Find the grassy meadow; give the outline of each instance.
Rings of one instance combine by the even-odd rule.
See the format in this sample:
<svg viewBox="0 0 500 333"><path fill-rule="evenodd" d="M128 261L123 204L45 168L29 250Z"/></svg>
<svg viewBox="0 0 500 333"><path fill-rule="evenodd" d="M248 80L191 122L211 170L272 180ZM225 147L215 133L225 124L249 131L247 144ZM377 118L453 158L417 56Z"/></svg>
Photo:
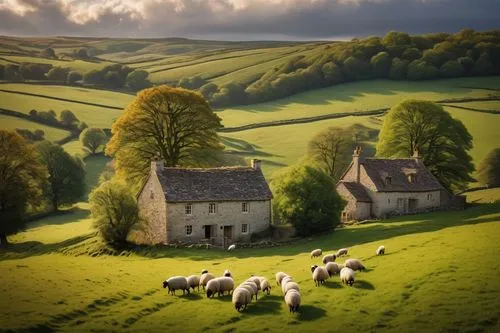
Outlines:
<svg viewBox="0 0 500 333"><path fill-rule="evenodd" d="M45 134L44 136L47 140L51 141L55 141L60 140L69 135L69 132L61 129L43 125L38 123L15 117L3 115L0 115L0 120L1 128L8 128L13 130L18 129L27 129L33 131L39 129L43 130Z"/></svg>

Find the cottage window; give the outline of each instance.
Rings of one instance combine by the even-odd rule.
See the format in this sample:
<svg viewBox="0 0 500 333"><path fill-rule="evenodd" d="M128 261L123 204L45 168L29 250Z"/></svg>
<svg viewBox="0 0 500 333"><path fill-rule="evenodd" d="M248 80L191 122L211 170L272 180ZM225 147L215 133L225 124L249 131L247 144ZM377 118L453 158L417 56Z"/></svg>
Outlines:
<svg viewBox="0 0 500 333"><path fill-rule="evenodd" d="M416 180L416 174L409 174L408 177L408 182L410 183L414 183Z"/></svg>
<svg viewBox="0 0 500 333"><path fill-rule="evenodd" d="M427 195L427 200L431 200L432 198L432 194L430 193L428 194Z"/></svg>
<svg viewBox="0 0 500 333"><path fill-rule="evenodd" d="M186 235L191 235L192 233L192 225L186 225L185 231L186 229Z"/></svg>
<svg viewBox="0 0 500 333"><path fill-rule="evenodd" d="M210 203L209 206L209 214L215 214L216 212L216 204L214 203Z"/></svg>
<svg viewBox="0 0 500 333"><path fill-rule="evenodd" d="M242 224L241 233L247 233L248 231L248 224Z"/></svg>
<svg viewBox="0 0 500 333"><path fill-rule="evenodd" d="M185 207L185 215L192 215L192 204L186 204Z"/></svg>
<svg viewBox="0 0 500 333"><path fill-rule="evenodd" d="M388 204L390 204L390 198L388 198Z"/></svg>
<svg viewBox="0 0 500 333"><path fill-rule="evenodd" d="M388 177L385 178L385 181L386 185L390 185L392 181L392 178L388 176Z"/></svg>
<svg viewBox="0 0 500 333"><path fill-rule="evenodd" d="M244 213L248 213L249 211L249 207L248 203L244 202L242 204L242 212Z"/></svg>

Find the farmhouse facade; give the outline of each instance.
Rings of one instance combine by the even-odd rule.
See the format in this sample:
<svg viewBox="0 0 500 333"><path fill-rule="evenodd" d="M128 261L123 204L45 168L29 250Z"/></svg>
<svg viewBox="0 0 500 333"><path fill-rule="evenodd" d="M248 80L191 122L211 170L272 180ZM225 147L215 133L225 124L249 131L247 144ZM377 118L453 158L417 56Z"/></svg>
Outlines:
<svg viewBox="0 0 500 333"><path fill-rule="evenodd" d="M152 161L150 173L148 178L138 197L138 203L141 214L145 221L134 237L134 242L151 244L181 242L190 243L206 242L211 244L224 246L239 241L248 241L252 233L264 231L270 226L271 218L271 202L272 194L260 168L260 161L252 160L252 167L194 168L176 168L164 167L163 161Z"/></svg>
<svg viewBox="0 0 500 333"><path fill-rule="evenodd" d="M339 181L336 186L337 191L347 202L341 216L343 222L351 220L361 220L374 217L381 218L393 215L403 215L440 209L447 193L445 189L424 165L416 150L412 158L400 159L387 159L365 158L361 156L361 148L357 147L353 155L353 159L350 165Z"/></svg>

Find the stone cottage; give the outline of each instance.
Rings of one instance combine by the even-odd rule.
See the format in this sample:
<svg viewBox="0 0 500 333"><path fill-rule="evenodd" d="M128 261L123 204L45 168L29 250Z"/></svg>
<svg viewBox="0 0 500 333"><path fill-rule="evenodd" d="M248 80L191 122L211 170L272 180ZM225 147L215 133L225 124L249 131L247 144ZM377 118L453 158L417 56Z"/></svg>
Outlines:
<svg viewBox="0 0 500 333"><path fill-rule="evenodd" d="M226 246L237 241L248 241L252 233L256 233L266 229L270 226L271 218L271 202L272 194L260 168L260 161L253 159L251 167L195 168L176 168L164 167L163 161L152 161L149 176L138 197L139 210L146 221L134 238L136 242L149 244L170 243L179 241L189 243L204 242L216 245Z"/></svg>
<svg viewBox="0 0 500 333"><path fill-rule="evenodd" d="M337 192L348 202L341 215L341 221L360 220L371 218L381 218L392 215L403 215L440 209L447 193L443 187L424 165L416 150L412 158L392 159L362 158L361 154L362 149L358 146L354 152L352 162L340 179L336 187Z"/></svg>

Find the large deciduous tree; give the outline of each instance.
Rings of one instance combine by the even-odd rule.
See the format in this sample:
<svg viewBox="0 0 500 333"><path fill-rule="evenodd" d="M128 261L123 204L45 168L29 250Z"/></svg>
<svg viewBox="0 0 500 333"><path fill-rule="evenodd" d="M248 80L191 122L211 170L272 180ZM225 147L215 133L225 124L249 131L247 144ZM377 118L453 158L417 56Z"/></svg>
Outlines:
<svg viewBox="0 0 500 333"><path fill-rule="evenodd" d="M496 187L500 186L500 148L496 148L491 151L480 164L478 170L478 180L483 184L489 187Z"/></svg>
<svg viewBox="0 0 500 333"><path fill-rule="evenodd" d="M85 175L84 165L81 159L72 156L68 153L60 146L47 141L43 141L37 145L42 160L46 165L49 175L48 179L49 183L46 194L49 198L55 211L57 211L60 205L74 203L83 196L85 187L84 179Z"/></svg>
<svg viewBox="0 0 500 333"><path fill-rule="evenodd" d="M317 169L301 164L290 167L274 178L271 183L274 197L273 202L273 210L275 214L275 218L285 223L291 223L295 228L297 235L305 236L324 231L334 228L339 222L340 213L344 206L344 202L340 196L336 193L332 179L325 173Z"/></svg>
<svg viewBox="0 0 500 333"><path fill-rule="evenodd" d="M103 130L99 128L87 128L82 131L79 138L82 144L93 156L100 147L105 145L107 138Z"/></svg>
<svg viewBox="0 0 500 333"><path fill-rule="evenodd" d="M14 132L0 129L0 246L7 244L7 236L13 234L18 231L23 227L23 216L26 210L29 205L36 205L42 200L42 189L46 181L47 173L45 166L40 161L37 150L22 137L18 134Z"/></svg>
<svg viewBox="0 0 500 333"><path fill-rule="evenodd" d="M143 179L148 173L151 159L157 155L164 160L166 166L205 166L214 164L224 148L216 131L221 127L220 119L212 110L203 97L199 94L185 89L162 86L142 90L112 126L112 137L106 148L106 153L114 156L117 174L129 180L135 181Z"/></svg>
<svg viewBox="0 0 500 333"><path fill-rule="evenodd" d="M319 167L331 177L335 181L337 181L342 171L345 170L346 165L350 162L352 151L354 144L352 128L346 128L330 127L320 132L309 142L308 153L318 163Z"/></svg>
<svg viewBox="0 0 500 333"><path fill-rule="evenodd" d="M474 181L470 174L474 171L472 159L468 152L472 147L472 137L462 122L451 117L449 113L444 110L442 106L426 101L407 100L393 107L388 113L384 121L377 146L377 156L394 158L399 157L410 157L417 148L425 165L446 189L454 191L466 189L468 182Z"/></svg>

